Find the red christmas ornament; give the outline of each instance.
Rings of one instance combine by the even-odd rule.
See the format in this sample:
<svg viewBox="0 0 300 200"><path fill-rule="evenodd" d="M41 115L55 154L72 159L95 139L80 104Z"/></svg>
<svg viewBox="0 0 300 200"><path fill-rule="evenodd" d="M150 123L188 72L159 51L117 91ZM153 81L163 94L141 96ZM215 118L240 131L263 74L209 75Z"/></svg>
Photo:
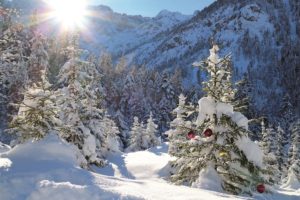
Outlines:
<svg viewBox="0 0 300 200"><path fill-rule="evenodd" d="M204 134L205 137L209 137L213 135L213 131L212 130L208 128L208 129L205 130L203 134Z"/></svg>
<svg viewBox="0 0 300 200"><path fill-rule="evenodd" d="M261 184L257 185L257 191L260 193L264 193L265 192L265 188L264 184Z"/></svg>
<svg viewBox="0 0 300 200"><path fill-rule="evenodd" d="M194 139L196 135L194 131L190 131L190 133L189 131L187 135L188 139Z"/></svg>

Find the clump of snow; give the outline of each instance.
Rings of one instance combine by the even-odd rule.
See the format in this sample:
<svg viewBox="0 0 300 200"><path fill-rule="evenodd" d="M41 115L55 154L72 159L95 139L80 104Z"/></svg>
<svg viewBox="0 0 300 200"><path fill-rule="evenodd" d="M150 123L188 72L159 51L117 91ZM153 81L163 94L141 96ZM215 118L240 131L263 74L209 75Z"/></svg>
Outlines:
<svg viewBox="0 0 300 200"><path fill-rule="evenodd" d="M9 159L5 158L0 158L0 168L7 168L11 167L12 163Z"/></svg>
<svg viewBox="0 0 300 200"><path fill-rule="evenodd" d="M93 162L96 162L97 160L97 156L95 152L96 152L96 141L94 136L90 134L89 134L89 130L86 128L82 127L82 129L87 131L88 133L84 135L86 135L88 137L84 138L84 143L82 151L83 151L85 156L89 156L89 160Z"/></svg>
<svg viewBox="0 0 300 200"><path fill-rule="evenodd" d="M246 138L245 136L240 138L236 141L236 146L237 144L238 148L242 150L248 159L248 160L253 162L256 165L260 167L263 167L263 155L264 155L261 149L258 144L252 141L247 137Z"/></svg>
<svg viewBox="0 0 300 200"><path fill-rule="evenodd" d="M223 183L222 182L218 174L215 169L211 166L209 166L207 167L202 169L199 174L199 178L192 184L192 187L199 188L216 191L220 192L223 191L221 183Z"/></svg>
<svg viewBox="0 0 300 200"><path fill-rule="evenodd" d="M121 152L120 149L120 145L117 139L113 137L108 137L107 140L107 145L109 148L109 150L111 154L115 153L117 154Z"/></svg>
<svg viewBox="0 0 300 200"><path fill-rule="evenodd" d="M237 125L246 129L248 129L248 120L244 115L239 112L234 112L233 106L232 105L220 102L216 102L212 97L204 97L199 100L198 105L199 103L199 113L197 121L198 124L202 124L207 117L212 117L215 113L219 119L223 114L229 116Z"/></svg>
<svg viewBox="0 0 300 200"><path fill-rule="evenodd" d="M11 149L10 146L7 145L0 142L0 154L8 151Z"/></svg>
<svg viewBox="0 0 300 200"><path fill-rule="evenodd" d="M197 120L198 124L202 124L203 122L206 118L208 116L212 117L216 112L216 105L215 100L210 97L204 97L200 99L198 103L199 105L199 113L198 118Z"/></svg>
<svg viewBox="0 0 300 200"><path fill-rule="evenodd" d="M242 113L238 112L234 112L234 113L230 115L232 120L237 123L240 127L242 127L246 129L248 129L248 120Z"/></svg>
<svg viewBox="0 0 300 200"><path fill-rule="evenodd" d="M216 113L218 118L219 118L224 114L230 116L231 116L235 113L233 111L233 107L232 105L220 102L218 103L216 103Z"/></svg>

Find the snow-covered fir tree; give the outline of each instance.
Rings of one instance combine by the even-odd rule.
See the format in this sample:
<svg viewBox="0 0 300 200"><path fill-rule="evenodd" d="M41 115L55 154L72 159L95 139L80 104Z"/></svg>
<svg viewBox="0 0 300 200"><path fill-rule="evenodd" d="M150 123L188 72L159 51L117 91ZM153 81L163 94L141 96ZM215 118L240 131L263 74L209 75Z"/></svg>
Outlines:
<svg viewBox="0 0 300 200"><path fill-rule="evenodd" d="M200 99L197 113L197 117L186 122L187 126L178 127L179 130L187 135L177 145L180 150L172 154L178 158L171 162L172 169L171 181L177 184L184 184L229 192L235 194L246 193L250 194L258 186L262 188L265 181L262 175L263 168L262 157L263 153L257 144L251 141L248 137L248 119L239 112L234 112L233 106L227 102L231 102L234 96L234 90L231 83L230 62L229 57L219 58L218 53L219 47L215 44L210 51L210 55L205 62L195 63L195 67L201 65L208 73L209 77L208 81L204 83L204 87L207 92L207 96ZM208 182L202 180L212 180Z"/></svg>
<svg viewBox="0 0 300 200"><path fill-rule="evenodd" d="M235 110L244 114L245 116L250 117L252 114L250 110L250 104L252 103L250 97L251 92L252 88L249 82L249 77L248 79L247 75L246 73L243 77L243 78L241 81L237 82L237 90L234 97L234 102Z"/></svg>
<svg viewBox="0 0 300 200"><path fill-rule="evenodd" d="M186 137L186 133L185 133L181 131L181 127L187 127L188 125L186 124L188 115L189 115L188 110L193 110L194 108L186 105L186 98L183 94L179 94L179 101L178 106L173 112L176 116L176 118L172 121L170 125L171 129L164 134L168 135L169 145L168 153L171 155L175 155L180 150L178 147L178 143L180 144Z"/></svg>
<svg viewBox="0 0 300 200"><path fill-rule="evenodd" d="M68 39L69 37L67 33L63 33L62 31L62 33L54 38L48 38L48 42L49 48L48 46L49 61L49 65L48 74L49 82L55 84L53 83L57 83L58 75L61 68L67 61L68 60L68 56L64 53L63 53L65 48L66 49L68 45Z"/></svg>
<svg viewBox="0 0 300 200"><path fill-rule="evenodd" d="M160 90L160 100L158 104L158 112L156 113L158 117L158 120L163 131L167 130L168 128L168 124L172 119L172 115L170 111L174 109L175 108L177 103L177 99L176 97L177 95L172 84L170 80L170 74L166 71L164 71L162 75L160 84L158 90L159 92Z"/></svg>
<svg viewBox="0 0 300 200"><path fill-rule="evenodd" d="M157 128L158 128L157 124L155 124L152 113L150 113L150 116L147 121L146 128L144 131L145 137L144 135L143 142L143 147L146 149L156 146L160 145L160 141L158 137L156 136L157 132Z"/></svg>
<svg viewBox="0 0 300 200"><path fill-rule="evenodd" d="M280 123L284 131L284 135L283 137L284 141L284 145L290 144L289 143L289 138L291 137L291 133L290 126L295 122L296 118L295 110L293 105L291 103L291 99L289 94L288 93L283 96L282 101L280 105L279 114L280 118L278 120Z"/></svg>
<svg viewBox="0 0 300 200"><path fill-rule="evenodd" d="M294 123L292 124L291 128L292 136L292 140L291 145L289 151L289 161L288 175L285 181L285 186L291 188L298 189L300 185L300 138L300 134L299 136L300 130L300 121L299 119Z"/></svg>
<svg viewBox="0 0 300 200"><path fill-rule="evenodd" d="M18 22L18 11L11 8L0 6L1 13L0 18L0 132L4 132L7 127L8 122L11 120L11 115L17 114L17 109L10 105L22 102L23 98L22 94L27 81L27 64L28 58L30 51L29 36L26 32L22 24ZM6 142L10 142L10 136L4 133L0 135L0 140Z"/></svg>
<svg viewBox="0 0 300 200"><path fill-rule="evenodd" d="M104 132L100 132L100 130L106 130L104 126L109 124L102 122L106 119L105 114L103 109L99 108L100 96L101 96L99 88L96 83L99 81L100 77L99 72L93 64L83 60L80 57L83 52L79 47L78 41L79 42L78 38L75 34L70 44L66 50L69 56L69 60L61 69L59 76L59 83L62 87L56 91L58 98L58 105L60 109L60 118L64 124L64 128L60 135L69 142L75 144L81 152L85 159L80 161L82 166L86 167L91 164L94 164L102 167L105 163L103 159L107 151L106 140L112 137L112 133L117 135L118 131L114 131L109 134ZM118 144L118 139L114 141Z"/></svg>
<svg viewBox="0 0 300 200"><path fill-rule="evenodd" d="M140 123L138 118L134 116L134 121L130 132L129 147L128 145L127 151L138 151L145 150L152 147L156 146L160 144L160 140L158 139L156 135L157 131L157 126L154 122L152 115L150 112L150 116L148 120L147 119L147 124L145 125L142 123Z"/></svg>
<svg viewBox="0 0 300 200"><path fill-rule="evenodd" d="M295 121L296 117L293 105L291 103L291 98L289 94L287 92L283 97L280 105L280 109L281 123L284 129L287 130L288 130L291 124Z"/></svg>
<svg viewBox="0 0 300 200"><path fill-rule="evenodd" d="M125 82L126 78L126 73L123 71L126 71L126 58L121 58L116 67L113 64L112 58L110 54L105 52L101 54L101 56L96 64L96 68L102 73L106 75L102 77L101 82L103 86L103 95L104 97L103 106L106 107L109 113L116 123L120 130L119 135L122 140L122 144L126 145L127 134L128 134L130 127L129 122L130 117L128 117L128 112L131 108L131 106L128 106L127 101L131 96L126 94L133 92L131 90L127 90Z"/></svg>
<svg viewBox="0 0 300 200"><path fill-rule="evenodd" d="M269 182L273 184L279 182L280 180L280 175L279 177L276 175L280 174L278 167L277 159L275 155L277 149L276 140L276 135L275 131L272 127L266 128L265 125L264 121L262 121L262 139L260 143L260 145L264 153L263 162L265 166L267 171L264 175Z"/></svg>
<svg viewBox="0 0 300 200"><path fill-rule="evenodd" d="M120 150L122 141L120 139L118 135L119 135L119 130L116 124L106 112L101 118L96 117L98 118L93 117L90 121L88 126L93 134L96 138L96 142L97 148L99 151L99 156L101 156L104 158L110 153L119 152Z"/></svg>
<svg viewBox="0 0 300 200"><path fill-rule="evenodd" d="M51 86L48 81L44 69L41 73L41 81L28 87L24 93L24 99L22 103L18 105L19 109L18 114L15 116L10 124L9 132L16 135L17 139L13 142L16 144L23 142L29 139L33 139L36 140L41 139L52 131L57 131L61 125L61 123L58 117L58 109L55 103L55 96L51 90Z"/></svg>
<svg viewBox="0 0 300 200"><path fill-rule="evenodd" d="M262 148L266 153L270 153L270 152L274 153L276 151L277 145L276 137L277 133L276 132L272 126L269 126L267 129L263 120L261 124L262 128L262 140L261 144Z"/></svg>
<svg viewBox="0 0 300 200"><path fill-rule="evenodd" d="M129 133L130 138L128 144L129 144L127 150L128 151L137 151L144 150L143 147L143 135L144 130L141 123L139 121L138 117L134 117L134 121L132 125L131 129Z"/></svg>
<svg viewBox="0 0 300 200"><path fill-rule="evenodd" d="M45 73L49 68L49 62L48 64L49 59L46 47L46 38L40 33L36 30L34 30L34 35L30 42L31 42L31 52L28 62L29 60L28 67L28 74L29 84L37 84L42 81L41 80L43 76L41 73Z"/></svg>
<svg viewBox="0 0 300 200"><path fill-rule="evenodd" d="M278 165L279 174L276 175L280 181L285 177L287 173L287 169L286 165L287 163L287 159L285 155L286 155L285 148L284 143L285 145L284 138L284 131L279 125L277 128L277 146L275 154Z"/></svg>
<svg viewBox="0 0 300 200"><path fill-rule="evenodd" d="M219 48L217 45L213 45L213 47L210 51L210 55L207 60L199 62L196 62L192 65L199 67L200 67L207 72L208 76L210 77L207 81L203 82L203 89L207 94L209 96L219 101L226 102L230 102L232 101L234 97L236 92L232 85L232 76L231 72L232 68L231 62L230 55L228 55L222 58L219 58L218 51L219 53Z"/></svg>

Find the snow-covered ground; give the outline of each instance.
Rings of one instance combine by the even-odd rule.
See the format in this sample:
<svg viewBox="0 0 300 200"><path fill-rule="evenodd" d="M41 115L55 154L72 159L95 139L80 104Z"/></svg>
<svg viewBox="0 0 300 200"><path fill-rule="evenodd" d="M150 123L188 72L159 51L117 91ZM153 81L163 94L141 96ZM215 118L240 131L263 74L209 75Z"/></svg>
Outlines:
<svg viewBox="0 0 300 200"><path fill-rule="evenodd" d="M74 148L70 145L63 142L54 135L49 135L44 140L37 142L29 142L11 149L4 145L0 145L0 199L3 200L49 200L77 200L94 199L92 200L121 199L158 199L203 200L212 199L217 200L240 199L279 200L300 200L300 190L287 190L279 189L272 194L257 194L253 197L239 197L226 194L183 186L178 186L168 183L165 177L168 173L167 166L168 161L171 159L167 153L167 144L151 149L147 151L122 154L111 155L109 159L110 163L106 168L93 168L94 173L82 169L77 166Z"/></svg>

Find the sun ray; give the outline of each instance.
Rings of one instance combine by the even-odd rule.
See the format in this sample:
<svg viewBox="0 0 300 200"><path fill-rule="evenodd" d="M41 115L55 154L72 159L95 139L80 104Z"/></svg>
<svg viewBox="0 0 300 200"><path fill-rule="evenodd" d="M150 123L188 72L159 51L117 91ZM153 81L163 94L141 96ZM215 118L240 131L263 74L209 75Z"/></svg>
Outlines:
<svg viewBox="0 0 300 200"><path fill-rule="evenodd" d="M61 24L62 28L67 30L72 29L84 29L85 25L86 18L88 14L87 8L87 4L86 0L46 0L50 8L50 10L48 14L48 18L54 19L57 23Z"/></svg>

